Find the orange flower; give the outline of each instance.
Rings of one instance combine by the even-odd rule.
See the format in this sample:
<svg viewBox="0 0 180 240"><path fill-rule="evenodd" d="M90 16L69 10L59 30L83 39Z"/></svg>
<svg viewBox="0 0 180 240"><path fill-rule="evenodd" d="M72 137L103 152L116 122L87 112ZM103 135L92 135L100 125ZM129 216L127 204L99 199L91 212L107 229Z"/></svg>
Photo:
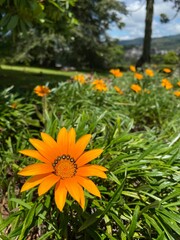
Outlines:
<svg viewBox="0 0 180 240"><path fill-rule="evenodd" d="M134 73L134 77L138 80L142 80L143 79L143 75L139 73L135 72L137 73Z"/></svg>
<svg viewBox="0 0 180 240"><path fill-rule="evenodd" d="M110 73L114 75L114 77L118 77L116 78L121 77L123 76L123 73L119 70L121 69L112 69L111 68Z"/></svg>
<svg viewBox="0 0 180 240"><path fill-rule="evenodd" d="M101 197L99 190L93 182L87 177L92 176L97 176L103 178L108 178L104 172L108 170L105 167L97 165L90 165L89 162L98 157L102 153L103 149L95 149L87 151L84 151L91 138L90 134L82 136L77 142L75 141L76 135L74 128L72 128L68 131L63 127L59 132L57 138L57 142L49 135L45 133L41 133L42 141L37 139L30 139L30 143L38 150L23 150L19 152L42 162L43 163L36 163L28 166L21 170L18 174L24 176L34 176L27 180L22 187L21 192L28 190L38 185L38 192L39 196L45 193L55 185L55 202L60 211L62 211L65 204L66 198L68 192L80 205L84 210L85 204L85 200L83 188L87 189L92 194L96 196Z"/></svg>
<svg viewBox="0 0 180 240"><path fill-rule="evenodd" d="M173 88L173 86L169 81L168 79L162 79L162 81L161 85L167 89L167 90Z"/></svg>
<svg viewBox="0 0 180 240"><path fill-rule="evenodd" d="M177 84L180 88L180 81L178 81Z"/></svg>
<svg viewBox="0 0 180 240"><path fill-rule="evenodd" d="M116 91L117 92L122 95L123 95L123 91L117 86L114 86L114 88Z"/></svg>
<svg viewBox="0 0 180 240"><path fill-rule="evenodd" d="M180 91L175 91L174 94L175 96L180 97Z"/></svg>
<svg viewBox="0 0 180 240"><path fill-rule="evenodd" d="M50 89L46 86L43 86L39 85L34 88L34 92L39 96L43 97L49 94L50 93Z"/></svg>
<svg viewBox="0 0 180 240"><path fill-rule="evenodd" d="M154 72L150 69L146 69L145 72L147 76L152 77L154 76Z"/></svg>
<svg viewBox="0 0 180 240"><path fill-rule="evenodd" d="M137 93L141 91L143 89L137 84L132 84L131 87L131 89Z"/></svg>
<svg viewBox="0 0 180 240"><path fill-rule="evenodd" d="M136 72L136 70L135 66L131 65L129 66L131 67L129 67L132 72Z"/></svg>
<svg viewBox="0 0 180 240"><path fill-rule="evenodd" d="M98 90L99 91L107 91L108 90L107 86L104 81L105 80L99 79L97 79L93 81L92 84L93 86L94 84L94 89Z"/></svg>
<svg viewBox="0 0 180 240"><path fill-rule="evenodd" d="M163 71L166 73L170 73L171 71L172 70L168 68L164 68Z"/></svg>
<svg viewBox="0 0 180 240"><path fill-rule="evenodd" d="M80 82L78 83L84 84L85 83L85 79L84 75L77 75L73 77L74 80Z"/></svg>

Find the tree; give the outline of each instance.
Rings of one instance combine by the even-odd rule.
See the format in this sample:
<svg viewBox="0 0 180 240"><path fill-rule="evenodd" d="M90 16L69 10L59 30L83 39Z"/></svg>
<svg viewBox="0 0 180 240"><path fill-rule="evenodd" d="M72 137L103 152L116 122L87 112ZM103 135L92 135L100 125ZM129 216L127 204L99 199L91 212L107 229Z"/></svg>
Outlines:
<svg viewBox="0 0 180 240"><path fill-rule="evenodd" d="M137 60L136 65L136 67L140 67L145 63L150 63L151 57L150 59L151 44L152 26L153 15L154 5L154 0L146 0L146 10L145 27L145 31L143 43L143 51L141 57ZM178 0L164 0L164 2L170 1L174 3L174 7L178 13L180 10L180 1ZM169 21L169 20L166 15L162 13L161 16L161 22L165 23Z"/></svg>
<svg viewBox="0 0 180 240"><path fill-rule="evenodd" d="M154 0L147 0L146 3L146 10L145 27L145 31L143 43L143 51L141 56L138 60L136 64L136 67L140 67L141 66L146 62L150 63L150 58L151 44L152 26L153 12L154 8Z"/></svg>
<svg viewBox="0 0 180 240"><path fill-rule="evenodd" d="M62 22L63 26L69 25L74 19L70 10L70 6L73 6L76 0L31 0L0 0L0 31L4 34L10 31L12 32L14 36L21 32L25 33L30 29L39 26L46 28L53 28L58 20Z"/></svg>
<svg viewBox="0 0 180 240"><path fill-rule="evenodd" d="M116 24L121 29L124 25L121 20L120 14L126 14L127 12L124 4L117 0L85 0L87 1L77 0L75 5L69 6L69 11L76 20L78 24L68 26L68 32L66 21L63 21L62 18L55 20L50 30L45 28L41 25L34 24L33 28L25 35L19 34L15 45L15 49L16 55L13 60L25 63L36 63L47 66L54 66L55 57L60 65L73 66L80 68L84 67L91 68L110 68L113 64L118 66L122 53L122 48L117 43L108 36L107 31L112 24Z"/></svg>
<svg viewBox="0 0 180 240"><path fill-rule="evenodd" d="M122 22L120 14L127 14L125 4L117 0L85 0L87 1L78 0L74 8L72 8L72 11L79 24L73 29L72 37L69 43L70 49L73 54L71 60L72 58L73 65L79 66L83 64L85 66L92 68L107 68L109 64L105 58L105 53L109 47L111 47L116 44L107 34L107 30L114 24L121 28L125 25Z"/></svg>

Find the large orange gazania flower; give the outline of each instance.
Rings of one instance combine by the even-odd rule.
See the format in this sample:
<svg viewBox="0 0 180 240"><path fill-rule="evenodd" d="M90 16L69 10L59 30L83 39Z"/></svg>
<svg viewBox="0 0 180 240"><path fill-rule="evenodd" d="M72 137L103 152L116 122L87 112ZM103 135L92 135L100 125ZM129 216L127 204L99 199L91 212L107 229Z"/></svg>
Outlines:
<svg viewBox="0 0 180 240"><path fill-rule="evenodd" d="M47 86L39 85L35 87L34 90L34 91L38 96L43 97L49 94L50 92L50 90Z"/></svg>
<svg viewBox="0 0 180 240"><path fill-rule="evenodd" d="M87 177L92 176L97 176L103 178L107 177L104 172L108 170L105 167L97 165L90 165L89 162L96 158L102 153L103 149L95 149L84 152L85 149L90 140L91 136L90 134L82 136L77 142L75 141L76 135L74 128L72 128L68 131L63 127L59 132L57 138L57 142L49 135L45 133L40 133L43 141L36 139L30 139L30 143L38 150L23 150L19 153L32 157L41 161L43 163L36 163L28 166L21 170L18 174L24 176L34 176L27 180L22 187L21 192L28 190L38 185L38 192L39 196L47 192L52 187L55 185L55 202L60 211L62 211L65 204L66 198L68 192L80 205L84 210L85 200L83 188L87 189L92 194L96 196L101 197L99 190L93 182Z"/></svg>

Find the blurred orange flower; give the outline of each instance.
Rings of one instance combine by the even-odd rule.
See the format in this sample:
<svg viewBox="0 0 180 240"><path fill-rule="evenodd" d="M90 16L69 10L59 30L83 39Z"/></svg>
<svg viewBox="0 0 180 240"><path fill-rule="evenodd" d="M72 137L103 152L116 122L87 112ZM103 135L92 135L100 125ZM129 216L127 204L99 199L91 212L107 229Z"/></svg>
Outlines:
<svg viewBox="0 0 180 240"><path fill-rule="evenodd" d="M74 80L80 82L78 83L84 84L85 83L85 79L84 75L75 75L73 78Z"/></svg>
<svg viewBox="0 0 180 240"><path fill-rule="evenodd" d="M142 80L143 79L143 75L139 73L135 72L137 73L134 73L134 78L136 78L138 80Z"/></svg>
<svg viewBox="0 0 180 240"><path fill-rule="evenodd" d="M40 196L44 194L48 191L55 185L54 196L55 194L55 202L59 210L63 210L68 192L80 205L84 210L85 204L84 188L86 189L92 194L98 197L101 197L100 193L97 187L89 177L94 176L104 178L108 178L104 172L108 170L102 166L94 164L88 164L94 159L98 157L103 151L103 149L93 149L88 151L84 151L91 138L91 134L87 134L83 136L76 142L76 133L73 127L68 132L66 128L61 128L58 134L56 142L50 135L43 132L41 133L42 141L37 139L30 139L30 143L37 149L35 150L26 149L19 152L29 157L32 157L42 162L29 165L22 169L18 174L24 176L33 176L25 182L21 189L21 192L26 191L38 185L38 195Z"/></svg>
<svg viewBox="0 0 180 240"><path fill-rule="evenodd" d="M121 69L111 69L109 72L114 75L114 76L118 78L118 77L122 77L123 75L123 73L119 70Z"/></svg>
<svg viewBox="0 0 180 240"><path fill-rule="evenodd" d="M132 84L131 87L132 90L136 92L136 93L141 92L142 88L137 84Z"/></svg>
<svg viewBox="0 0 180 240"><path fill-rule="evenodd" d="M131 65L129 66L131 67L129 67L132 72L136 72L136 70L135 66Z"/></svg>
<svg viewBox="0 0 180 240"><path fill-rule="evenodd" d="M175 96L180 97L180 91L175 91L174 94Z"/></svg>
<svg viewBox="0 0 180 240"><path fill-rule="evenodd" d="M152 77L154 76L154 74L153 70L149 69L146 69L145 72L147 76Z"/></svg>
<svg viewBox="0 0 180 240"><path fill-rule="evenodd" d="M92 86L93 85L95 86L93 88L99 91L107 91L108 90L107 86L104 81L105 80L100 79L96 79L92 82Z"/></svg>
<svg viewBox="0 0 180 240"><path fill-rule="evenodd" d="M35 87L34 90L34 91L38 96L43 97L49 94L50 93L50 89L46 86L39 85Z"/></svg>
<svg viewBox="0 0 180 240"><path fill-rule="evenodd" d="M117 86L114 86L114 88L116 91L117 92L122 95L123 95L123 91Z"/></svg>
<svg viewBox="0 0 180 240"><path fill-rule="evenodd" d="M167 89L167 90L173 88L173 86L169 80L167 79L162 79L162 81L161 85Z"/></svg>
<svg viewBox="0 0 180 240"><path fill-rule="evenodd" d="M163 71L166 73L170 73L172 70L168 68L164 68Z"/></svg>
<svg viewBox="0 0 180 240"><path fill-rule="evenodd" d="M180 81L178 81L177 84L180 88Z"/></svg>

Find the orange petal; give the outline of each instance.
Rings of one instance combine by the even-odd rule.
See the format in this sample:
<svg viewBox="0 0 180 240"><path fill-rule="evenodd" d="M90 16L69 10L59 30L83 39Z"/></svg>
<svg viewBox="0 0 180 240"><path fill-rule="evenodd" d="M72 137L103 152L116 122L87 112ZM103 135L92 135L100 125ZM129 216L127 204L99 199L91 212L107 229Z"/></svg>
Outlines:
<svg viewBox="0 0 180 240"><path fill-rule="evenodd" d="M75 159L77 159L84 151L86 147L90 140L91 136L91 134L87 134L83 136L76 142L76 143L72 153L72 157Z"/></svg>
<svg viewBox="0 0 180 240"><path fill-rule="evenodd" d="M52 149L56 152L56 156L59 156L60 152L59 147L57 143L49 134L42 132L41 135L42 138L45 143Z"/></svg>
<svg viewBox="0 0 180 240"><path fill-rule="evenodd" d="M94 183L94 182L87 178L82 177L78 176L76 176L76 178L79 184L85 188L92 194L96 196L101 197L99 190L95 184Z"/></svg>
<svg viewBox="0 0 180 240"><path fill-rule="evenodd" d="M53 174L51 174L47 176L39 186L38 191L39 196L47 192L54 184L60 180L60 177L57 176Z"/></svg>
<svg viewBox="0 0 180 240"><path fill-rule="evenodd" d="M108 169L100 165L91 165L91 167L95 168L101 171L108 171Z"/></svg>
<svg viewBox="0 0 180 240"><path fill-rule="evenodd" d="M64 181L60 181L56 184L55 191L55 201L57 206L60 211L62 211L65 204L67 194L67 190L63 182Z"/></svg>
<svg viewBox="0 0 180 240"><path fill-rule="evenodd" d="M68 148L68 133L65 127L61 128L58 134L57 138L57 142L60 149L60 155L65 154L67 154Z"/></svg>
<svg viewBox="0 0 180 240"><path fill-rule="evenodd" d="M55 162L54 161L57 157L57 152L55 152L53 148L49 147L46 143L40 140L36 139L31 139L29 140L30 142L40 153L41 154L51 162Z"/></svg>
<svg viewBox="0 0 180 240"><path fill-rule="evenodd" d="M71 128L68 133L68 153L71 157L75 144L76 133L74 129L75 128Z"/></svg>
<svg viewBox="0 0 180 240"><path fill-rule="evenodd" d="M64 180L63 180L67 190L74 199L80 204L81 200L81 196L79 188L80 186L77 182L76 180L75 182L75 178L69 178Z"/></svg>
<svg viewBox="0 0 180 240"><path fill-rule="evenodd" d="M42 156L39 152L35 150L30 150L27 149L19 151L21 153L27 156L32 157L43 162L48 163L49 161L49 160Z"/></svg>
<svg viewBox="0 0 180 240"><path fill-rule="evenodd" d="M78 186L79 190L80 201L80 205L84 211L85 203L85 199L84 192L81 186L79 185L78 184L79 188Z"/></svg>
<svg viewBox="0 0 180 240"><path fill-rule="evenodd" d="M87 163L98 157L102 152L104 150L100 149L95 149L88 151L81 155L76 162L77 166L79 167L86 164Z"/></svg>
<svg viewBox="0 0 180 240"><path fill-rule="evenodd" d="M86 165L88 166L84 166L77 169L77 175L80 176L84 176L86 177L91 176L95 176L103 178L107 178L106 174L102 171L96 168L93 168L93 165L88 165L90 166Z"/></svg>
<svg viewBox="0 0 180 240"><path fill-rule="evenodd" d="M41 183L44 179L45 178L50 174L48 173L44 174L43 174L35 176L27 180L23 185L21 189L21 192L28 190L36 186Z"/></svg>
<svg viewBox="0 0 180 240"><path fill-rule="evenodd" d="M34 164L33 164L26 167L17 173L20 175L25 176L37 175L53 172L54 170L51 164L47 164L38 163Z"/></svg>

